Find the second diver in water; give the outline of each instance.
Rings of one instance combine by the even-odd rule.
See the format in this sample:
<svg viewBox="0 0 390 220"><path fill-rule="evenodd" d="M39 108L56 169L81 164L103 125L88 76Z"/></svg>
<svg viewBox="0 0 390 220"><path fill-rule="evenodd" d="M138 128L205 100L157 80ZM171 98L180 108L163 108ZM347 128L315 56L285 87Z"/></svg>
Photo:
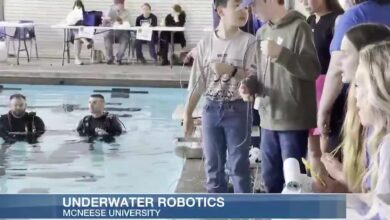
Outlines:
<svg viewBox="0 0 390 220"><path fill-rule="evenodd" d="M109 113L105 111L105 100L103 95L97 94L92 94L89 99L89 110L91 114L86 116L80 121L78 125L77 130L80 136L88 137L90 141L100 138L106 142L112 142L116 139L113 138L122 134L122 125L120 121L117 116Z"/></svg>

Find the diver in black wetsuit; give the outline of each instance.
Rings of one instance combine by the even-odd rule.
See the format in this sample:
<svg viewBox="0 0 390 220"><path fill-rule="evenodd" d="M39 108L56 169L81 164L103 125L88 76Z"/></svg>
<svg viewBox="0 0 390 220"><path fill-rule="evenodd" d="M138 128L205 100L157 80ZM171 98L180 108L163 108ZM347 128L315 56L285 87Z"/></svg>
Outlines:
<svg viewBox="0 0 390 220"><path fill-rule="evenodd" d="M0 137L4 139L4 144L13 144L18 141L24 141L30 144L34 144L38 143L37 139L45 132L45 127L44 123L40 117L36 116L35 112L26 112L27 103L26 102L26 97L20 94L15 94L10 97L10 111L0 117Z"/></svg>
<svg viewBox="0 0 390 220"><path fill-rule="evenodd" d="M122 126L120 121L116 115L110 114L107 112L105 112L105 101L103 96L99 94L92 94L89 99L89 110L92 115L85 116L79 123L77 130L80 136L89 137L90 142L100 137L101 137L103 141L107 142L111 142L115 141L114 136L118 136L122 134Z"/></svg>

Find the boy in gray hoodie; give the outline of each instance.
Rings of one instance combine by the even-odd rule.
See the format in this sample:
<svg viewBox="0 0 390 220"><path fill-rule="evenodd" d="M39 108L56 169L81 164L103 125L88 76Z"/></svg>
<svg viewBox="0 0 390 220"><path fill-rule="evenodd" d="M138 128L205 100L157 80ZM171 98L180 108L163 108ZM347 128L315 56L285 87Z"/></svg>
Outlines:
<svg viewBox="0 0 390 220"><path fill-rule="evenodd" d="M304 16L296 11L287 11L284 6L284 0L253 0L253 10L261 20L268 22L257 33L257 47L257 77L261 88L259 92L259 101L256 106L259 110L261 120L262 136L260 145L262 150L262 173L267 191L271 193L282 193L284 181L283 161L289 158L296 158L300 163L302 172L306 172L300 158L306 157L308 136L309 129L316 127L316 98L315 81L320 71L320 66L313 40L311 28L306 22Z"/></svg>

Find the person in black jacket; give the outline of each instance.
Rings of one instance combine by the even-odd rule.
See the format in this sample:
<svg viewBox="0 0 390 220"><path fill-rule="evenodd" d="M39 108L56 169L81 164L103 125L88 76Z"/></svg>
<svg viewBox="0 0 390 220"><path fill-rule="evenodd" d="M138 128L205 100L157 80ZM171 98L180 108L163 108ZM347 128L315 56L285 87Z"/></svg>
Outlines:
<svg viewBox="0 0 390 220"><path fill-rule="evenodd" d="M26 97L21 94L15 94L10 97L10 111L0 117L0 137L4 139L4 144L13 144L18 141L24 141L30 144L36 144L38 139L45 131L45 127L44 123L40 117L36 116L36 112L26 112L27 103L26 102Z"/></svg>
<svg viewBox="0 0 390 220"><path fill-rule="evenodd" d="M104 97L100 94L94 94L90 96L89 103L89 109L91 114L86 116L80 121L78 125L77 130L80 136L87 137L94 139L101 137L105 142L114 142L114 136L118 136L122 134L122 127L120 122L117 116L109 113L105 111L105 101Z"/></svg>
<svg viewBox="0 0 390 220"><path fill-rule="evenodd" d="M172 13L168 14L165 19L165 26L172 27L184 27L184 26L186 22L186 15L181 6L177 4L175 4L172 9L173 9ZM162 65L169 65L168 56L168 51L169 45L171 41L171 33L166 31L162 31L160 35L160 48L159 53L162 59ZM174 34L174 43L180 43L182 48L186 47L186 40L184 34L184 32L177 32L175 33Z"/></svg>
<svg viewBox="0 0 390 220"><path fill-rule="evenodd" d="M149 43L149 52L152 59L156 62L157 62L157 55L155 46L158 40L158 36L156 32L153 32L151 41L138 40L137 39L135 44L137 59L141 61L143 64L147 62L146 61L143 55L142 49L142 45L145 43ZM157 16L152 13L151 12L151 5L147 3L143 3L142 8L143 14L137 17L136 22L136 26L140 27L147 26L153 27L157 26L158 22L157 20Z"/></svg>

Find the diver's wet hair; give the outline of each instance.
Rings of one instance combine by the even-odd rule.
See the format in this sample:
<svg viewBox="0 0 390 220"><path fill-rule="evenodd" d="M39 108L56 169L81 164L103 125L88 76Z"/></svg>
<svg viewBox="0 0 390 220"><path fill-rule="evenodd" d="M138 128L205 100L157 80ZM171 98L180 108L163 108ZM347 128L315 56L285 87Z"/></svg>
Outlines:
<svg viewBox="0 0 390 220"><path fill-rule="evenodd" d="M20 94L14 94L10 96L9 100L16 99L21 99L26 100L26 97L24 95Z"/></svg>
<svg viewBox="0 0 390 220"><path fill-rule="evenodd" d="M105 100L104 96L100 94L93 94L89 97L94 98L99 98L103 100Z"/></svg>

